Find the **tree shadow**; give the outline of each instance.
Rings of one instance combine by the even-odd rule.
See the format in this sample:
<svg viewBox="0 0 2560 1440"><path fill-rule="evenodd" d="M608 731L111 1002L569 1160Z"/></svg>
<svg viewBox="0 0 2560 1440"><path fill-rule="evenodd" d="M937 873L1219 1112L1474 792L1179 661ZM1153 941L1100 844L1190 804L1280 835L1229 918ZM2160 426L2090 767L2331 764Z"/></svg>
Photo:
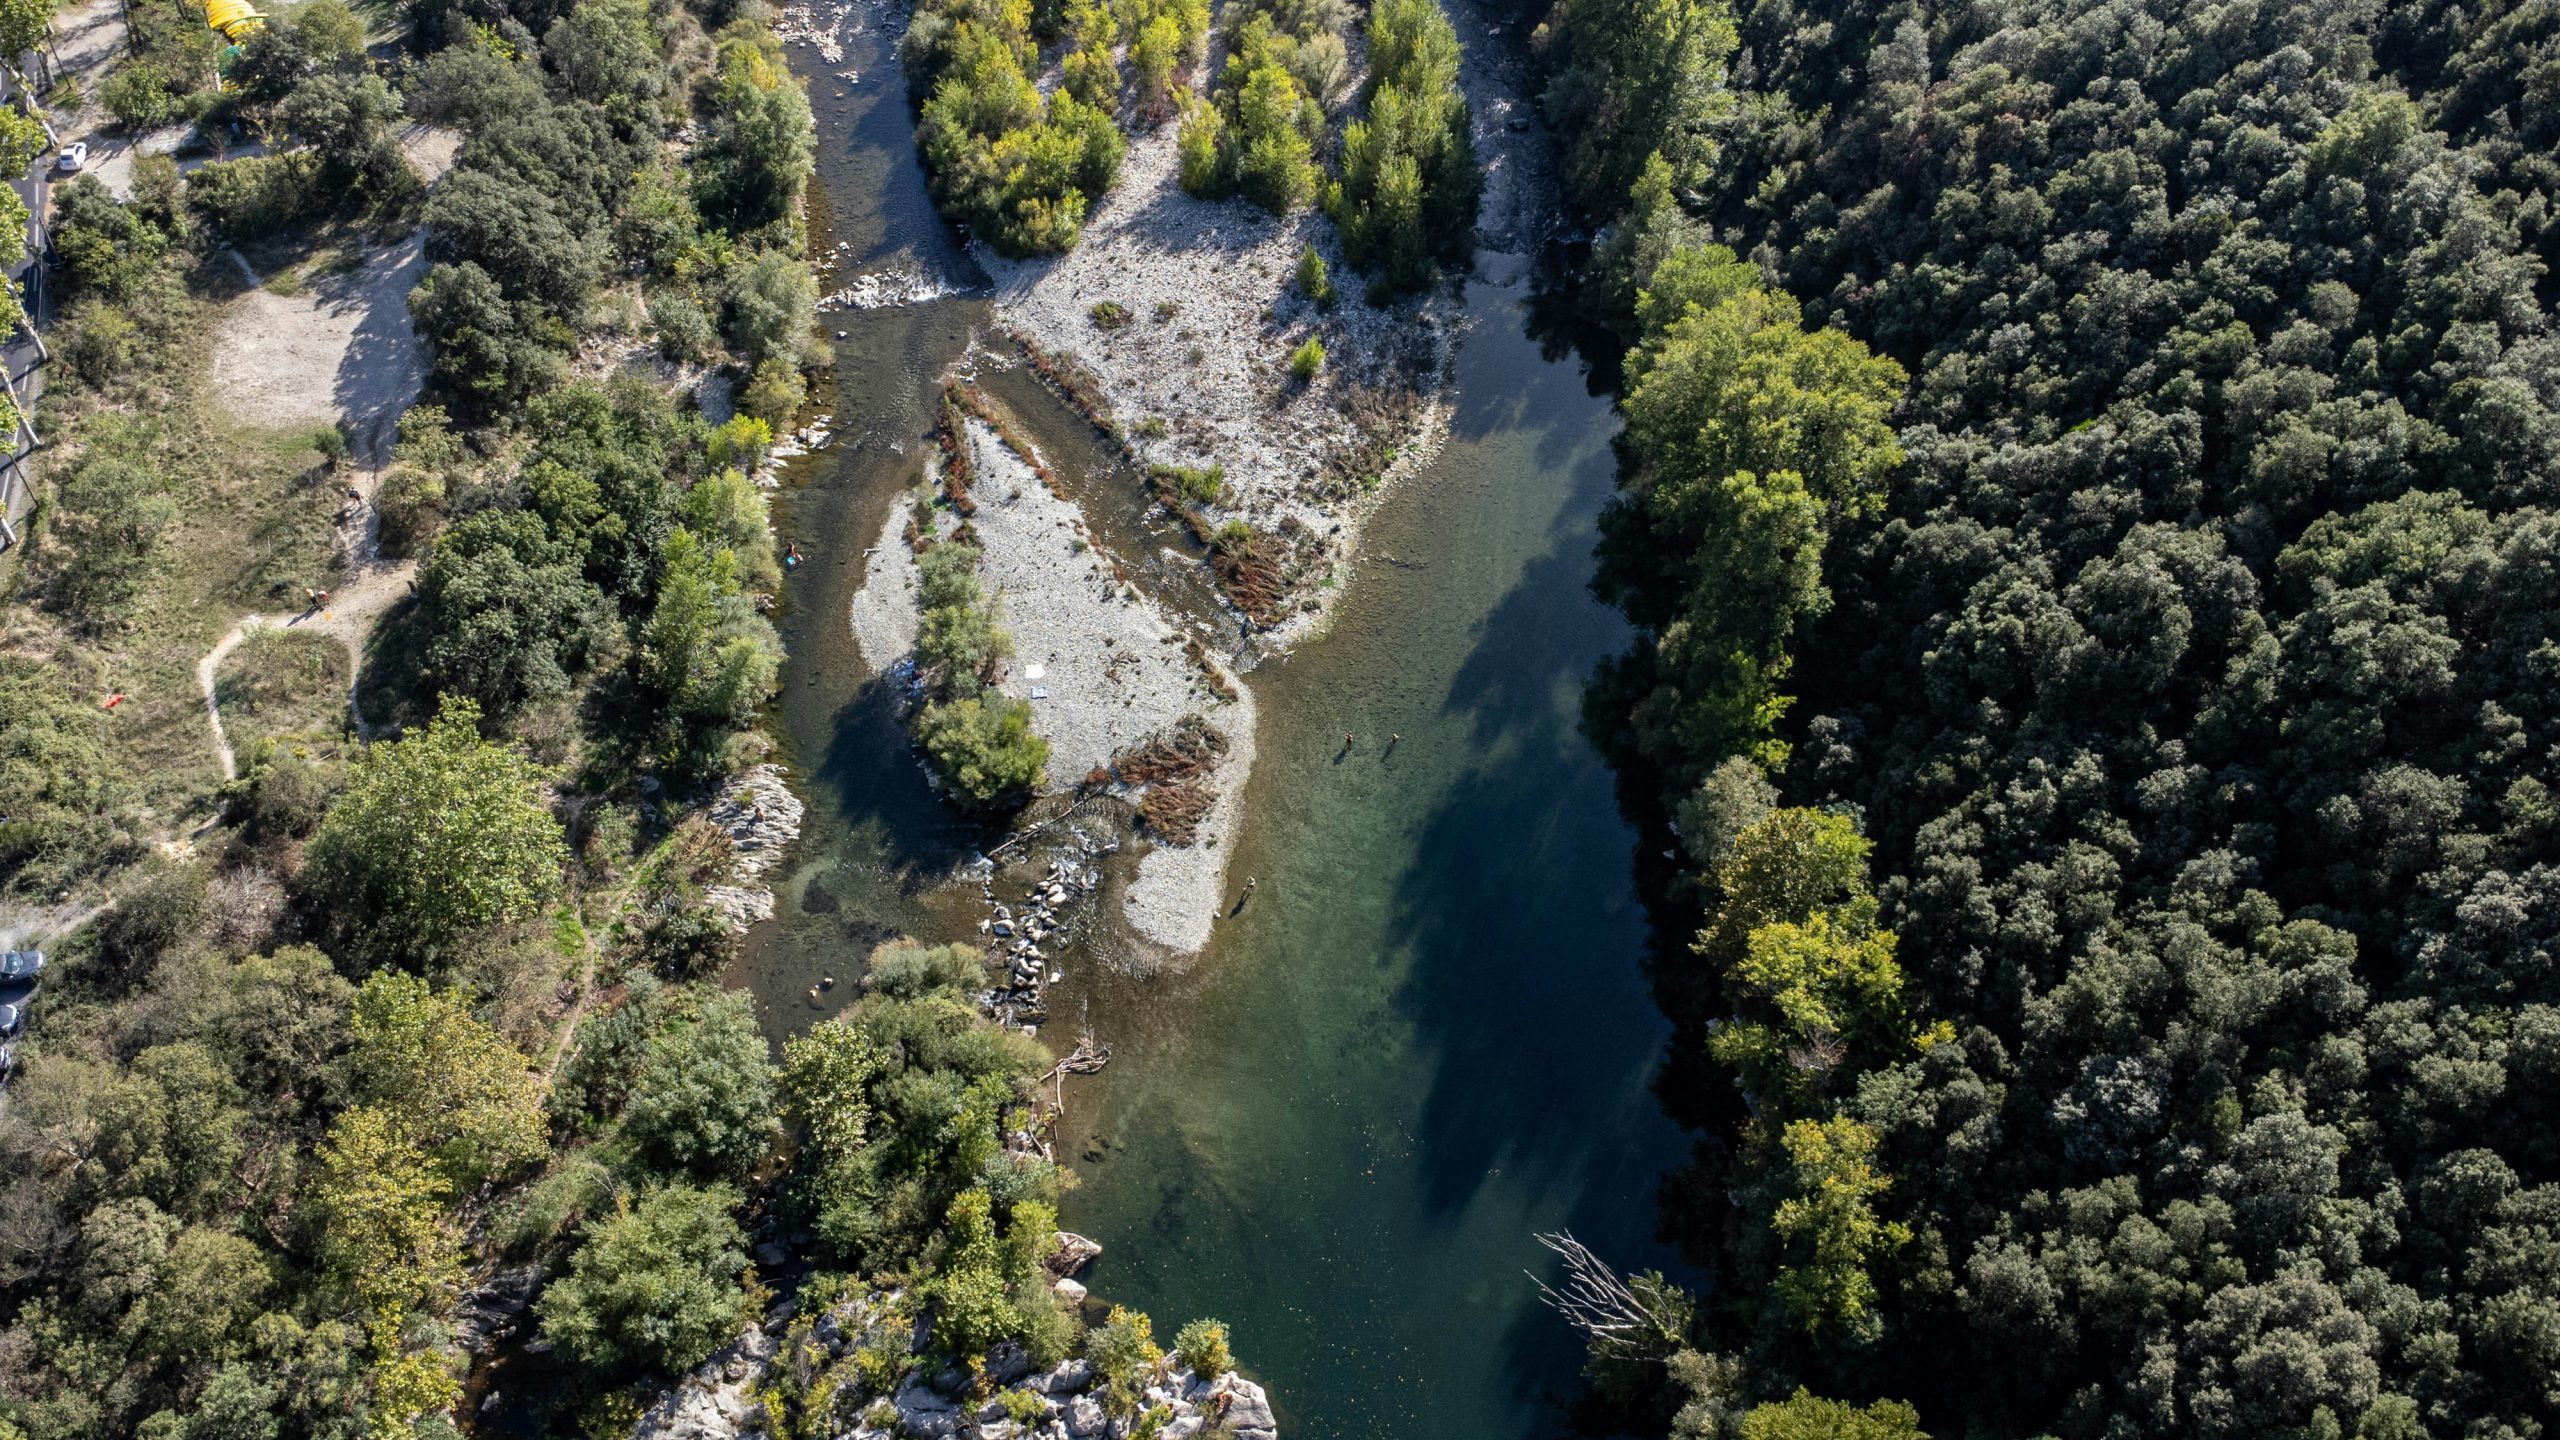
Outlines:
<svg viewBox="0 0 2560 1440"><path fill-rule="evenodd" d="M1442 716L1464 721L1481 764L1449 786L1422 823L1416 858L1391 895L1390 938L1414 956L1398 1005L1436 1065L1422 1107L1417 1146L1427 1209L1452 1224L1496 1174L1560 1202L1560 1222L1622 1268L1676 1268L1677 1257L1655 1240L1657 1187L1688 1147L1646 1090L1671 1029L1653 1003L1646 964L1659 928L1630 875L1638 834L1621 814L1612 771L1580 730L1581 692L1595 666L1628 643L1623 619L1590 597L1595 517L1616 486L1610 449L1592 444L1591 371L1557 364L1531 323L1532 345L1494 344L1470 359L1452 429L1462 437L1533 434L1534 462L1568 492L1538 554L1483 619L1439 706ZM1517 1309L1495 1337L1535 1434L1582 1429L1579 1336L1541 1306ZM1521 1266L1546 1275L1550 1259L1526 1233L1519 1237ZM1536 306L1537 294L1516 286L1521 310Z"/></svg>

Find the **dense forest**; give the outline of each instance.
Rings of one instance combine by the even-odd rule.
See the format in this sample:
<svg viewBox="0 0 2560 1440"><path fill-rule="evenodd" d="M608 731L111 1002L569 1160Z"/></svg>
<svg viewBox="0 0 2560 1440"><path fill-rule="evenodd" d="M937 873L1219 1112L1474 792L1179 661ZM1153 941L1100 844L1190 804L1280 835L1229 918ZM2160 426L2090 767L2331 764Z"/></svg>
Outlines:
<svg viewBox="0 0 2560 1440"><path fill-rule="evenodd" d="M261 135L266 152L181 170L167 155L135 162L129 201L84 175L54 193L55 309L42 506L7 562L16 594L0 678L0 896L61 921L28 1027L0 1057L0 1437L15 1440L449 1437L470 1424L464 1379L502 1336L545 1373L510 1401L542 1433L621 1437L670 1382L761 1324L793 1355L751 1397L773 1436L836 1434L920 1372L983 1400L1028 1369L1086 1356L1105 1412L1164 1423L1142 1394L1180 1364L1212 1377L1233 1363L1215 1321L1186 1326L1168 1355L1141 1314L1091 1326L1052 1284L1060 1171L1029 1141L1046 1051L980 1015L980 952L891 941L854 963L855 1002L775 1053L747 995L718 985L738 935L711 892L737 878L733 836L704 812L770 753L762 722L782 653L766 611L783 576L756 469L801 407L819 350L801 199L815 152L809 109L759 3L416 6L378 34L336 0L313 0L247 40L224 89L163 87L148 32L113 88L142 115ZM415 233L424 271L405 308L428 352L429 390L377 431L268 431L235 418L205 379L212 332L253 261L279 279L371 266ZM325 620L358 496L351 459L378 471L379 550L418 565L349 674L335 638L261 628L203 663L237 749L214 770L204 705L178 686L231 616L303 600ZM452 168L430 184L399 141L410 117L451 133ZM13 122L0 135L19 160L36 150Z"/></svg>
<svg viewBox="0 0 2560 1440"><path fill-rule="evenodd" d="M2552 1142L2560 1037L2551 665L2559 623L2560 343L2552 334L2554 10L2510 3L1836 3L1565 0L1538 35L1581 204L1602 222L1586 299L1631 340L1622 496L1605 526L1604 585L1646 637L1594 687L1593 729L1667 794L1706 919L1658 985L1681 1030L1663 1093L1703 1137L1695 1165L1666 1190L1666 1223L1715 1283L1644 1338L1601 1345L1601 1371L1710 1435L1753 1393L1909 1400L1876 1434L2526 1437L2560 1419L2560 1152Z"/></svg>

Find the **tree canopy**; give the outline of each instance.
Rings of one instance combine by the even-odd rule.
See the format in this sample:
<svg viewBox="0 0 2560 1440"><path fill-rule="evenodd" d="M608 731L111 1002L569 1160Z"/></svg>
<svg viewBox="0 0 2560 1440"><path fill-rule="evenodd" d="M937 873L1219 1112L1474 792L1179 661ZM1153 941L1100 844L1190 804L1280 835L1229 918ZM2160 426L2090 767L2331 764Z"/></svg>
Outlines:
<svg viewBox="0 0 2560 1440"><path fill-rule="evenodd" d="M349 790L329 811L312 843L306 885L333 906L332 921L350 934L356 947L387 958L440 956L471 931L532 915L557 895L566 851L559 826L543 803L541 771L512 747L480 737L478 707L467 699L449 698L425 731L373 747L357 763Z"/></svg>
<svg viewBox="0 0 2560 1440"><path fill-rule="evenodd" d="M1644 637L1593 691L1594 730L1658 785L1698 866L1708 913L1698 950L1661 985L1681 1032L1666 1090L1709 1139L1668 1212L1718 1286L1693 1339L1749 1361L1742 1394L1904 1398L1940 1434L2527 1435L2548 1424L2559 1274L2536 1241L2560 1171L2547 1135L2542 1036L2559 1001L2538 961L2554 855L2538 654L2560 620L2544 581L2560 443L2547 273L2555 176L2530 154L2549 16L2527 7L2042 2L2011 7L1568 0L1544 38L1576 199L1606 221L1585 294L1631 340L1623 498L1605 527L1604 582ZM1830 826L1836 876L1744 913L1773 824Z"/></svg>

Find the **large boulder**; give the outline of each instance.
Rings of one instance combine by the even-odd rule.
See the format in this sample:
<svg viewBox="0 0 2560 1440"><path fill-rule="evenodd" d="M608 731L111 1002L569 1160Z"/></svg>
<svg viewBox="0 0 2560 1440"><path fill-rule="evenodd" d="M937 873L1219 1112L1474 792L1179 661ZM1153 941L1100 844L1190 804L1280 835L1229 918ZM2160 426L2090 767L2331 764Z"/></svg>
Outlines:
<svg viewBox="0 0 2560 1440"><path fill-rule="evenodd" d="M1072 1232L1060 1231L1056 1233L1055 1249L1047 1260L1048 1269L1056 1276L1065 1277L1077 1274L1102 1253L1103 1247L1097 1242Z"/></svg>
<svg viewBox="0 0 2560 1440"><path fill-rule="evenodd" d="M1222 1378L1212 1392L1224 1395L1223 1404L1213 1404L1209 1413L1229 1424L1239 1440L1276 1440L1277 1432L1276 1420L1263 1388L1230 1373Z"/></svg>

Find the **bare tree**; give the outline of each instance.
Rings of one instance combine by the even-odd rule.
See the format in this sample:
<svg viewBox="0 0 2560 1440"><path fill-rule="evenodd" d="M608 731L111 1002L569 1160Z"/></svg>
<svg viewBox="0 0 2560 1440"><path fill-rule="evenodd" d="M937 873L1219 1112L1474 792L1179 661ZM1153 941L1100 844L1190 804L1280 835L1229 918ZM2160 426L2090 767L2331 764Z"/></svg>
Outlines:
<svg viewBox="0 0 2560 1440"><path fill-rule="evenodd" d="M1566 1271L1560 1289L1531 1274L1545 1300L1589 1338L1595 1350L1625 1356L1663 1357L1683 1345L1689 1317L1677 1291L1660 1284L1630 1283L1568 1232L1537 1234L1537 1241L1563 1258Z"/></svg>

